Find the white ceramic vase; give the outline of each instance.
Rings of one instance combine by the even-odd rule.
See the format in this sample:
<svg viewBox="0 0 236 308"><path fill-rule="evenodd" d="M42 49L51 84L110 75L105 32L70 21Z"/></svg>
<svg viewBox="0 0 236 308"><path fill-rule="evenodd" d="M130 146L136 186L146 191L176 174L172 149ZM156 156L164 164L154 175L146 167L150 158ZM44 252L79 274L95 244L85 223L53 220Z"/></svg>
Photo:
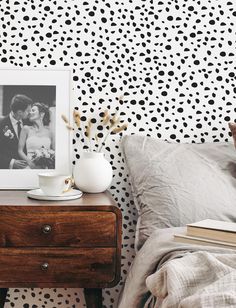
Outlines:
<svg viewBox="0 0 236 308"><path fill-rule="evenodd" d="M75 184L77 188L84 192L93 193L99 193L104 191L110 186L112 179L112 167L110 163L104 158L104 153L88 152L84 152L81 157L76 163L73 173Z"/></svg>

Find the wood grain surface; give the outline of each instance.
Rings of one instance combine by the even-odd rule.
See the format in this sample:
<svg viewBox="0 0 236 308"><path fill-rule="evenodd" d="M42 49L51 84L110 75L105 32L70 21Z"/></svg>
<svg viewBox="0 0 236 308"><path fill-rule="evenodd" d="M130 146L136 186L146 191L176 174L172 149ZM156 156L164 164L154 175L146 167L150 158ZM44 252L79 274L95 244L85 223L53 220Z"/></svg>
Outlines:
<svg viewBox="0 0 236 308"><path fill-rule="evenodd" d="M91 307L102 307L102 293L100 289L114 286L120 281L121 261L121 238L122 214L109 192L97 194L85 194L79 199L67 201L40 201L27 198L26 191L0 191L0 287L2 291L0 298L3 302L7 288L14 287L41 287L60 287L85 288L85 296L87 304Z"/></svg>
<svg viewBox="0 0 236 308"><path fill-rule="evenodd" d="M10 287L14 285L16 287L24 286L33 287L57 286L84 287L95 288L107 286L116 279L116 248L94 248L72 249L46 248L42 249L38 248L32 249L20 249L4 248L0 250L0 287ZM45 263L47 266L45 269Z"/></svg>
<svg viewBox="0 0 236 308"><path fill-rule="evenodd" d="M116 238L117 218L115 212L101 211L80 211L77 206L77 211L59 211L50 212L45 205L39 211L39 207L36 208L32 206L27 207L7 206L5 207L0 207L0 247L42 246L81 247L112 247L116 246Z"/></svg>

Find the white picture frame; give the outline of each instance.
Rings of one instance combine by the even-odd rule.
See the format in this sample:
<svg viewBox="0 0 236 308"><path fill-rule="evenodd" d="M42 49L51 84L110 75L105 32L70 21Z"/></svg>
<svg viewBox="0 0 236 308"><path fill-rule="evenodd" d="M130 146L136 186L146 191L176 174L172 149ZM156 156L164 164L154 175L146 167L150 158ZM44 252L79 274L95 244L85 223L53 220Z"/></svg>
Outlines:
<svg viewBox="0 0 236 308"><path fill-rule="evenodd" d="M38 173L49 171L54 171L59 174L71 175L72 171L72 163L71 154L72 140L70 130L66 128L65 122L61 119L62 114L70 120L71 116L70 111L71 105L70 107L72 89L71 88L72 72L70 68L9 68L1 67L0 72L0 123L3 118L7 116L7 110L4 115L3 102L6 110L8 102L4 102L4 87L9 89L20 88L25 88L29 90L36 89L39 97L41 93L45 95L44 89L48 90L48 99L52 100L52 96L51 92L55 91L55 101L53 106L54 110L55 153L55 167L49 170L41 169L31 169L28 167L24 169L16 169L1 167L0 170L0 190L25 190L38 188ZM41 99L37 97L37 102ZM12 89L12 97L14 93ZM26 93L20 93L27 95Z"/></svg>

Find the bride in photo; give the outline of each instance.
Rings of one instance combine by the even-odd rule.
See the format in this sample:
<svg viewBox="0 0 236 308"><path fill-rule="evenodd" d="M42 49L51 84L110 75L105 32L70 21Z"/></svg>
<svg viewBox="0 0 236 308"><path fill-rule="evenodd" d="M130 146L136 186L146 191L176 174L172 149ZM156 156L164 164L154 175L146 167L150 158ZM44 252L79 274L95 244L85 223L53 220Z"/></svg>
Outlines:
<svg viewBox="0 0 236 308"><path fill-rule="evenodd" d="M54 153L55 147L55 138L51 128L49 127L50 119L50 114L48 106L42 103L33 103L29 116L29 121L32 122L32 126L28 126L26 125L22 128L19 141L18 148L18 152L20 157L27 162L28 168L33 169L43 169L48 168L47 161L52 153ZM26 149L27 156L25 153L24 149Z"/></svg>

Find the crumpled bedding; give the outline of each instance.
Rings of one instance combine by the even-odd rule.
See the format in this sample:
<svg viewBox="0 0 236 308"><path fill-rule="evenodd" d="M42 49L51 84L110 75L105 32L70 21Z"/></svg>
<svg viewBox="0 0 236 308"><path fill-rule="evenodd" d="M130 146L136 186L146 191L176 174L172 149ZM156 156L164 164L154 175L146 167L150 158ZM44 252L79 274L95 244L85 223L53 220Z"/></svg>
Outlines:
<svg viewBox="0 0 236 308"><path fill-rule="evenodd" d="M183 308L192 307L196 308L205 307L236 307L236 250L222 248L178 243L173 241L173 233L185 233L185 228L169 228L156 231L152 235L146 242L136 256L133 262L126 280L118 305L119 308Z"/></svg>

